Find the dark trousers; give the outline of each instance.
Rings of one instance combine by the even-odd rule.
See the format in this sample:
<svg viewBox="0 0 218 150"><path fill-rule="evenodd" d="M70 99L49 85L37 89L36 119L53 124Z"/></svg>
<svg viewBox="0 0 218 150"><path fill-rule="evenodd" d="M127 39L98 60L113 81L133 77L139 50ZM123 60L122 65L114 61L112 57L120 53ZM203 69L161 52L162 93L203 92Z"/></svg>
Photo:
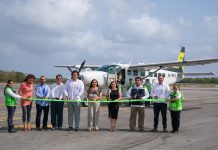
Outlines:
<svg viewBox="0 0 218 150"><path fill-rule="evenodd" d="M32 102L31 104L26 106L22 106L22 117L23 123L28 122L29 124L31 116Z"/></svg>
<svg viewBox="0 0 218 150"><path fill-rule="evenodd" d="M171 120L173 131L178 131L179 130L180 122L180 115L181 111L170 111L171 115Z"/></svg>
<svg viewBox="0 0 218 150"><path fill-rule="evenodd" d="M51 123L53 127L53 128L57 128L58 126L58 128L62 127L63 121L63 110L64 102L51 102Z"/></svg>
<svg viewBox="0 0 218 150"><path fill-rule="evenodd" d="M44 116L43 117L43 127L47 127L48 116L49 110L49 106L42 106L38 104L36 104L36 108L37 112L36 117L36 128L40 128L41 114L43 109Z"/></svg>
<svg viewBox="0 0 218 150"><path fill-rule="evenodd" d="M159 114L161 111L162 119L163 128L167 128L167 104L163 103L154 103L153 109L154 111L154 128L157 128L158 126L159 116Z"/></svg>
<svg viewBox="0 0 218 150"><path fill-rule="evenodd" d="M13 126L13 119L16 108L16 106L7 106L8 114L7 123L8 121L8 128L9 130L13 128L14 124Z"/></svg>

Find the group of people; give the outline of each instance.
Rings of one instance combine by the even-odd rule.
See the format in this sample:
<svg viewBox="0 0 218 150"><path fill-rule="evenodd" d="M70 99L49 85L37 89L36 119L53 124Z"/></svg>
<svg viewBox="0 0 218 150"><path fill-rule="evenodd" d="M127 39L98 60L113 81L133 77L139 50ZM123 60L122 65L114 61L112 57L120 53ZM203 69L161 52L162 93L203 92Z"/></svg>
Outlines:
<svg viewBox="0 0 218 150"><path fill-rule="evenodd" d="M72 100L67 103L68 109L68 129L69 131L73 130L78 131L80 126L80 103L81 97L84 91L84 85L82 81L78 79L79 75L78 71L74 70L71 74L71 79L67 80L65 85L62 82L62 75L58 74L56 77L56 82L50 86L47 85L45 76L40 76L40 83L35 86L36 114L35 124L37 130L48 129L47 125L48 121L49 109L51 109L51 122L53 130L62 130L63 120L63 116L64 100ZM172 133L178 133L180 122L180 115L182 108L182 95L177 84L173 84L173 90L171 93L169 85L163 82L164 78L163 76L158 76L158 83L154 84L149 91L146 87L142 85L142 79L136 76L134 85L130 87L127 92L128 99L131 99L131 107L129 123L130 131L136 131L136 119L138 113L138 127L139 131L143 131L144 127L145 101L142 100L151 97L155 99L162 99L162 101L154 101L153 105L154 115L154 123L152 132L156 132L158 127L159 113L161 112L162 117L163 131L167 133L167 101L169 101L169 105L172 121ZM12 80L8 80L7 84L4 90L5 102L8 112L8 132L12 133L16 132L13 125L13 118L16 108L16 104L18 99L21 101L22 111L23 131L31 131L31 126L30 126L33 92L34 91L33 84L35 76L31 74L28 74L20 86L17 94L14 89ZM87 91L88 107L88 120L87 118L88 126L88 131L99 130L99 123L100 101L102 97L102 92L99 88L97 79L93 79ZM112 101L118 100L122 101L122 93L116 81L111 81L106 97L108 101L108 115L110 122L110 131L115 131L118 117L119 107L119 101L113 103ZM43 122L41 127L41 116L43 110ZM45 99L54 99L54 101L48 101Z"/></svg>

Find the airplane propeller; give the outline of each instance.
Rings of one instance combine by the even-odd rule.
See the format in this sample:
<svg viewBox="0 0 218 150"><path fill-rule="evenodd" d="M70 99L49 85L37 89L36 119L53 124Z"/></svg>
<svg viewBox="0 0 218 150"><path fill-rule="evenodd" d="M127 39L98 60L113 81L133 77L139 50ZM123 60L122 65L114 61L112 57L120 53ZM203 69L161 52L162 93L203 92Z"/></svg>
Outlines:
<svg viewBox="0 0 218 150"><path fill-rule="evenodd" d="M85 64L86 60L84 60L80 66L79 71L80 72Z"/></svg>

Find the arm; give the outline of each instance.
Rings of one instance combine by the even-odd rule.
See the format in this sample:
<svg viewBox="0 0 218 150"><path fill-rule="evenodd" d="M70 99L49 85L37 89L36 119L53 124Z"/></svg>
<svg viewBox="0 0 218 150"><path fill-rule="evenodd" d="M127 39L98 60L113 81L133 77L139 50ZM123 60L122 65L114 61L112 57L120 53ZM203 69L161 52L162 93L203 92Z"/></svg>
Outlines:
<svg viewBox="0 0 218 150"><path fill-rule="evenodd" d="M122 99L122 92L119 92L119 99Z"/></svg>
<svg viewBox="0 0 218 150"><path fill-rule="evenodd" d="M175 98L171 98L170 100L170 98L166 100L174 102L178 101L182 96L181 93L177 91L177 96Z"/></svg>
<svg viewBox="0 0 218 150"><path fill-rule="evenodd" d="M127 92L127 96L128 98L132 98L131 94L132 86Z"/></svg>
<svg viewBox="0 0 218 150"><path fill-rule="evenodd" d="M22 97L15 93L13 93L13 91L9 89L7 89L6 92L8 94L12 97L18 99L22 99Z"/></svg>
<svg viewBox="0 0 218 150"><path fill-rule="evenodd" d="M151 97L153 97L153 99L156 95L155 94L155 83L152 87L151 92Z"/></svg>
<svg viewBox="0 0 218 150"><path fill-rule="evenodd" d="M42 96L40 92L40 87L38 86L36 86L35 90L35 94L37 98L43 98L43 94Z"/></svg>
<svg viewBox="0 0 218 150"><path fill-rule="evenodd" d="M80 87L79 94L78 92L77 98L80 98L84 91L84 85L82 81L80 81Z"/></svg>
<svg viewBox="0 0 218 150"><path fill-rule="evenodd" d="M23 84L22 82L18 90L18 94L22 96L23 96L22 89L23 91Z"/></svg>
<svg viewBox="0 0 218 150"><path fill-rule="evenodd" d="M51 94L50 89L50 88L47 84L46 86L46 93L45 98L49 98L50 96L50 92Z"/></svg>
<svg viewBox="0 0 218 150"><path fill-rule="evenodd" d="M56 97L54 95L55 84L52 84L50 87L50 97L52 98Z"/></svg>
<svg viewBox="0 0 218 150"><path fill-rule="evenodd" d="M166 91L165 95L166 93L165 98L166 98L170 96L170 88L168 84L166 86Z"/></svg>
<svg viewBox="0 0 218 150"><path fill-rule="evenodd" d="M149 97L149 93L146 87L144 88L145 92L145 97L144 95L143 99L147 99Z"/></svg>
<svg viewBox="0 0 218 150"><path fill-rule="evenodd" d="M69 99L69 96L67 90L68 92L68 86L67 82L64 86L63 91L63 96L67 97L65 98L68 99Z"/></svg>

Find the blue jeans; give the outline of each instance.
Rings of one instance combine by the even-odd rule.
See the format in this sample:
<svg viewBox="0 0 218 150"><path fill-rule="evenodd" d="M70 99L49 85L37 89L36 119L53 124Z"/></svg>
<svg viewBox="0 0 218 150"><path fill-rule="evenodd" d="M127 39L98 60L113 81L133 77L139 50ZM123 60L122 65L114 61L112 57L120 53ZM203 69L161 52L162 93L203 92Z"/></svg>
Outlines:
<svg viewBox="0 0 218 150"><path fill-rule="evenodd" d="M13 128L14 124L13 126L13 119L16 108L16 106L7 106L8 114L7 123L8 121L8 127L9 129Z"/></svg>

